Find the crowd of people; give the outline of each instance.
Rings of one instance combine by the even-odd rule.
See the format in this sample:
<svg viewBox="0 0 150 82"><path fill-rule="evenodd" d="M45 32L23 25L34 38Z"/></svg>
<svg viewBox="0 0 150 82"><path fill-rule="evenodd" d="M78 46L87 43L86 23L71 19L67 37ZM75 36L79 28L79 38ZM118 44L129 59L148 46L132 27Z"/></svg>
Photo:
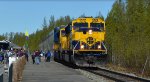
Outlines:
<svg viewBox="0 0 150 82"><path fill-rule="evenodd" d="M27 51L26 51L22 49L15 49L5 50L1 49L0 52L0 63L4 64L8 64L9 62L9 57L14 57L18 58L24 56L24 54L26 59L28 62L28 55Z"/></svg>
<svg viewBox="0 0 150 82"><path fill-rule="evenodd" d="M39 65L41 61L41 58L44 58L45 60L45 62L50 62L51 56L51 52L49 50L46 52L38 50L37 50L33 52L32 56L32 60L33 64L35 64Z"/></svg>
<svg viewBox="0 0 150 82"><path fill-rule="evenodd" d="M8 64L9 62L9 57L14 57L18 58L24 56L25 55L26 60L28 63L29 59L30 53L29 55L28 51L21 49L15 49L5 50L1 49L0 52L0 63L3 64ZM51 58L51 54L50 50L46 51L35 50L31 56L33 64L38 64L36 65L40 64L42 58L43 59L44 59L45 62L50 62Z"/></svg>

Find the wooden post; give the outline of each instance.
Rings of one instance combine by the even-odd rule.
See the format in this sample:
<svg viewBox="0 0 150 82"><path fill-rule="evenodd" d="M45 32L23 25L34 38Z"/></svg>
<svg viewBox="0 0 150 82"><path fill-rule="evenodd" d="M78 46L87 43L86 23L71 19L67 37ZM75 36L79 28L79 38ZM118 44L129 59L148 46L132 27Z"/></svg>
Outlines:
<svg viewBox="0 0 150 82"><path fill-rule="evenodd" d="M149 61L149 57L147 57L147 58L144 65L142 72L142 76L143 76L145 69L145 68L147 64L148 59Z"/></svg>
<svg viewBox="0 0 150 82"><path fill-rule="evenodd" d="M20 82L22 80L22 76L25 64L26 64L25 56L21 56L23 57L20 57L17 61L13 62L13 77L12 78L13 82Z"/></svg>

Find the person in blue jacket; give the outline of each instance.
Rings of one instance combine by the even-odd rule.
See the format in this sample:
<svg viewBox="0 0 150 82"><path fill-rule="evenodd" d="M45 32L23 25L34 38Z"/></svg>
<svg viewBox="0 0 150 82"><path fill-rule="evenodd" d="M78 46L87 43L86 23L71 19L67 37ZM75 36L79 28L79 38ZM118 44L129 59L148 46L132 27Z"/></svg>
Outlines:
<svg viewBox="0 0 150 82"><path fill-rule="evenodd" d="M0 62L3 63L4 63L4 51L2 49L0 52Z"/></svg>
<svg viewBox="0 0 150 82"><path fill-rule="evenodd" d="M48 50L47 55L47 62L50 62L51 57L51 53L50 50Z"/></svg>

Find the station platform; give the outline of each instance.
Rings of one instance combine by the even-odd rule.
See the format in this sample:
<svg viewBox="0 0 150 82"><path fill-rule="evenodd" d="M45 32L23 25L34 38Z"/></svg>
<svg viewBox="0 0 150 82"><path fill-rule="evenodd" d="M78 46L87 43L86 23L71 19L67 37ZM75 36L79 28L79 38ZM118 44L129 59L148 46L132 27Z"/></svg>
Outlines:
<svg viewBox="0 0 150 82"><path fill-rule="evenodd" d="M23 72L23 77L21 82L92 82L92 80L91 80L85 76L83 75L79 72L74 69L68 67L54 61L48 62L46 62L42 61L39 65L33 64L32 64L31 60L30 62L27 62L25 68Z"/></svg>

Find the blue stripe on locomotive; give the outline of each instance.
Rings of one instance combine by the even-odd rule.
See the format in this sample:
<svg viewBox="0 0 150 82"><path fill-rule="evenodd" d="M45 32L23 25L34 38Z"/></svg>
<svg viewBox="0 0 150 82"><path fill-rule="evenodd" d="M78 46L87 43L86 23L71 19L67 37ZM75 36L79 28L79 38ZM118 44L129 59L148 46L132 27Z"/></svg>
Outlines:
<svg viewBox="0 0 150 82"><path fill-rule="evenodd" d="M76 40L72 41L72 44L74 47L73 48L75 47L75 50L77 50L80 49L80 42L77 41ZM76 47L75 47L76 46Z"/></svg>
<svg viewBox="0 0 150 82"><path fill-rule="evenodd" d="M59 32L60 28L59 27L55 27L54 30L54 42L59 42Z"/></svg>

